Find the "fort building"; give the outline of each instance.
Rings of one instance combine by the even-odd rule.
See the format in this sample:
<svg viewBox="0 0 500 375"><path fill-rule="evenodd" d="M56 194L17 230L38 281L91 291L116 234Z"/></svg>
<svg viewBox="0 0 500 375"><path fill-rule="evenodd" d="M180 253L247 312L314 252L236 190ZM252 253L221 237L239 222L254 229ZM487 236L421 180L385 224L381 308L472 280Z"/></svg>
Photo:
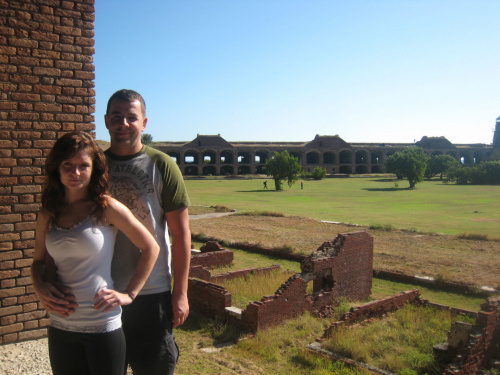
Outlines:
<svg viewBox="0 0 500 375"><path fill-rule="evenodd" d="M447 154L452 156L466 166L492 160L494 148L500 148L500 116L496 121L496 127L493 144L453 144L444 137L430 137L424 136L421 140L414 143L349 143L345 141L338 135L316 135L312 141L300 142L229 142L219 135L199 135L190 142L153 142L152 146L170 155L177 162L184 176L205 176L212 175L216 176L254 174L265 174L265 167L266 161L272 158L274 152L288 151L292 156L296 157L306 172L310 172L317 167L325 168L328 174L359 174L382 173L384 163L389 156L408 147L415 146L423 148L429 155Z"/></svg>

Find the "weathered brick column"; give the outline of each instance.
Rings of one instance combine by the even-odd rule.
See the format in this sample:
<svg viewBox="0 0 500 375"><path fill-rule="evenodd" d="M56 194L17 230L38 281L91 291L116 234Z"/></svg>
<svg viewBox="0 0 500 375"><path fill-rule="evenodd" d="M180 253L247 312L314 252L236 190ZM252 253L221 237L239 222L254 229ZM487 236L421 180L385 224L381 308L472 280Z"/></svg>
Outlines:
<svg viewBox="0 0 500 375"><path fill-rule="evenodd" d="M94 119L95 103L93 55L94 51L94 0L0 0L0 344L46 336L47 318L33 291L30 278L30 267L34 250L35 224L40 201L43 167L46 155L57 138L65 132L77 129L92 132L95 128Z"/></svg>

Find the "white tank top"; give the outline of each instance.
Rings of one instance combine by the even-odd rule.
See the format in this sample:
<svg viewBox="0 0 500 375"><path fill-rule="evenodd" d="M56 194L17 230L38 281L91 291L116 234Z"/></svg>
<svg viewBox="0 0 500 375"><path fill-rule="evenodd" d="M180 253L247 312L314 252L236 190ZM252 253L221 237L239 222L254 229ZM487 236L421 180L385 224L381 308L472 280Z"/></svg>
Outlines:
<svg viewBox="0 0 500 375"><path fill-rule="evenodd" d="M57 273L60 281L71 288L78 304L75 312L66 317L51 313L50 320L51 326L68 331L94 333L110 332L121 327L121 307L117 307L106 313L94 309L94 295L103 288L113 289L113 282L111 276L111 263L117 230L114 226L106 226L98 224L93 214L71 228L67 229L52 225L46 237L46 245L48 253L52 256L57 267Z"/></svg>

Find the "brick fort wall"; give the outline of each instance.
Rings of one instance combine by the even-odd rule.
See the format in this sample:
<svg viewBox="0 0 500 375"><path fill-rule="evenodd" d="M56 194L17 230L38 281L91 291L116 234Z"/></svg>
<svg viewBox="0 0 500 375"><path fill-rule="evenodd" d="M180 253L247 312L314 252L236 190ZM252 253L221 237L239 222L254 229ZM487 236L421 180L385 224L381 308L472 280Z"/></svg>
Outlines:
<svg viewBox="0 0 500 375"><path fill-rule="evenodd" d="M0 344L45 336L48 323L46 312L38 302L31 283L30 270L34 249L35 225L43 182L43 166L47 155L55 140L64 133L73 130L94 131L95 94L94 85L94 0L0 0Z"/></svg>

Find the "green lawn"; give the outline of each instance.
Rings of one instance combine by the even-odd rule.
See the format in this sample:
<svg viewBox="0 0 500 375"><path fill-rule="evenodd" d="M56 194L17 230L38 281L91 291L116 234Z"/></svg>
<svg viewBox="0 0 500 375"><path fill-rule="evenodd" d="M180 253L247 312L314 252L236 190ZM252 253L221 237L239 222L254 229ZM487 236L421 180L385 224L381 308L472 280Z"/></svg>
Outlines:
<svg viewBox="0 0 500 375"><path fill-rule="evenodd" d="M221 179L185 180L193 205L223 205L242 211L263 210L281 212L287 215L294 215L321 220L368 225L390 225L395 228L404 229L413 229L422 232L457 234L470 233L488 235L489 238L500 238L500 186L469 186L445 184L437 180L425 181L412 190L407 189L408 181L398 181L391 177L371 177L331 178L318 181L308 180L304 182L304 190L300 189L300 182L289 188L285 185L285 191L263 190L263 179ZM273 188L272 180L268 179L268 187Z"/></svg>

